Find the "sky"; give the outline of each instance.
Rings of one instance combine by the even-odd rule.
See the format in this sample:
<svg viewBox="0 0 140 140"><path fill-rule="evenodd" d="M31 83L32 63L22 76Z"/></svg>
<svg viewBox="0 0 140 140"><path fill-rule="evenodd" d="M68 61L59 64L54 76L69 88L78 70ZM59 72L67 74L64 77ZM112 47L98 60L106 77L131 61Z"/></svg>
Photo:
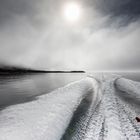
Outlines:
<svg viewBox="0 0 140 140"><path fill-rule="evenodd" d="M129 71L133 70L139 71L140 69L140 20L140 0L67 0L0 0L0 65L11 65L37 69L52 70L72 70L109 71ZM68 21L64 15L64 7L68 2L73 2L80 6L81 13L80 18L75 22Z"/></svg>

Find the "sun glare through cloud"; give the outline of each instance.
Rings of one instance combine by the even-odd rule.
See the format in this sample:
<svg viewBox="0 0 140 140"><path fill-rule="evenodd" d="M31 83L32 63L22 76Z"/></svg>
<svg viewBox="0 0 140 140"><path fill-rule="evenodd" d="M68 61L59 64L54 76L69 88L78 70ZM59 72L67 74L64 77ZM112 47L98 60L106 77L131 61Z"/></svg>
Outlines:
<svg viewBox="0 0 140 140"><path fill-rule="evenodd" d="M63 10L63 14L65 18L68 22L73 22L71 23L76 22L79 20L80 20L80 19L82 12L81 5L75 2L69 2L65 4L64 5Z"/></svg>

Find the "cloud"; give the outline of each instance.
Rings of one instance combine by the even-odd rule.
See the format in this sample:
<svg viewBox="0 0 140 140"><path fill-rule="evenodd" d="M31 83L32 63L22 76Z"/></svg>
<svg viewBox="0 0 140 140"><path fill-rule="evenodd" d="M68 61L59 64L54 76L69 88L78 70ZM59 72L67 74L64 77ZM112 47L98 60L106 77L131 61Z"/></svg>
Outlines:
<svg viewBox="0 0 140 140"><path fill-rule="evenodd" d="M127 22L132 20L136 20L136 19L140 18L140 1L138 0L122 0L124 1L120 0L96 0L96 2L95 2L97 7L100 12L104 15L108 14L115 18L118 17L125 19Z"/></svg>
<svg viewBox="0 0 140 140"><path fill-rule="evenodd" d="M98 70L135 70L140 69L140 64L138 60L140 59L139 52L140 52L139 45L140 43L139 38L140 34L139 25L139 2L135 0L132 1L128 0L120 1L122 0L106 0L108 1L99 0L77 1L82 4L83 16L82 20L75 24L76 25L71 25L64 20L61 9L65 1L63 0L58 0L57 2L54 0L3 0L5 1L0 0L0 62L15 65L19 65L33 68L54 70L73 69Z"/></svg>

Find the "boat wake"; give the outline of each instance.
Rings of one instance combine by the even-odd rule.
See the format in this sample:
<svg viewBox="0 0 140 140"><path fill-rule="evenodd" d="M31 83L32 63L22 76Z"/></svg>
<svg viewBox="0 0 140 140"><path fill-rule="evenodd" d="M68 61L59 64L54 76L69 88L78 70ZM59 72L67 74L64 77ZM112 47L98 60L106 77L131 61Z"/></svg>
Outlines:
<svg viewBox="0 0 140 140"><path fill-rule="evenodd" d="M95 76L91 75L86 78L76 82L74 82L64 87L58 89L48 94L40 96L37 100L22 104L14 105L9 107L5 109L0 112L0 140L65 140L124 140L128 139L133 140L140 140L140 124L134 119L140 115L140 103L139 105L140 97L140 83L129 80L116 75L105 75L101 74L103 75Z"/></svg>

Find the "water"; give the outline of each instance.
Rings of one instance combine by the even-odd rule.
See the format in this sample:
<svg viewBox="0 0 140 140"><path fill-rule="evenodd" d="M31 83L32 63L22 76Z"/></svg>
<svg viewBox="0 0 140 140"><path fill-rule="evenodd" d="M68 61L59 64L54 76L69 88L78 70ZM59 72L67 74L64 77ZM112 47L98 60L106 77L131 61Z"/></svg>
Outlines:
<svg viewBox="0 0 140 140"><path fill-rule="evenodd" d="M1 108L14 104L26 102L37 99L36 98L36 96L48 93L71 82L77 80L81 79L87 75L85 74L69 74L71 73L64 74L66 73L58 74L53 73L51 74L46 74L28 75L23 75L19 76L15 75L9 76L0 76L0 108Z"/></svg>
<svg viewBox="0 0 140 140"><path fill-rule="evenodd" d="M120 75L121 75L126 78L129 79L140 82L140 72L126 72L128 73L122 72L117 72L119 73L114 73Z"/></svg>
<svg viewBox="0 0 140 140"><path fill-rule="evenodd" d="M53 94L49 94L41 98L35 102L24 104L18 106L16 105L1 111L0 120L1 127L0 128L0 139L4 138L11 139L26 139L31 140L32 138L40 140L40 139L44 138L56 140L61 138L64 140L79 139L83 140L84 139L92 140L93 139L112 139L112 137L117 140L120 139L129 139L129 138L137 140L140 138L140 125L136 122L135 117L139 115L139 105L135 102L137 97L133 94L134 88L132 87L137 87L135 82L132 82L132 84L127 84L127 80L121 85L123 88L124 84L127 87L125 91L121 90L119 86L114 86L114 76L109 76L107 77L103 75L101 83L93 84L92 79L88 78L82 82L78 82L77 84L73 84ZM35 100L37 95L46 94L55 89L71 82L85 77L87 74L44 74L40 75L13 76L1 77L0 84L1 102L3 107L12 104L20 103ZM122 75L126 78L134 80L139 81L140 73L115 73L121 75ZM131 94L134 99L130 102L123 94ZM99 99L98 105L96 107L96 99ZM93 93L93 86L95 91L93 95Z"/></svg>
<svg viewBox="0 0 140 140"><path fill-rule="evenodd" d="M36 96L48 93L54 90L67 84L76 80L82 79L82 78L86 77L86 74L78 73L56 73L52 73L48 74L44 74L28 75L23 75L19 76L15 75L7 76L0 76L0 108L1 108L14 104L26 102L37 99L36 98ZM122 75L126 78L131 79L136 81L140 81L140 73L115 73L121 75Z"/></svg>

